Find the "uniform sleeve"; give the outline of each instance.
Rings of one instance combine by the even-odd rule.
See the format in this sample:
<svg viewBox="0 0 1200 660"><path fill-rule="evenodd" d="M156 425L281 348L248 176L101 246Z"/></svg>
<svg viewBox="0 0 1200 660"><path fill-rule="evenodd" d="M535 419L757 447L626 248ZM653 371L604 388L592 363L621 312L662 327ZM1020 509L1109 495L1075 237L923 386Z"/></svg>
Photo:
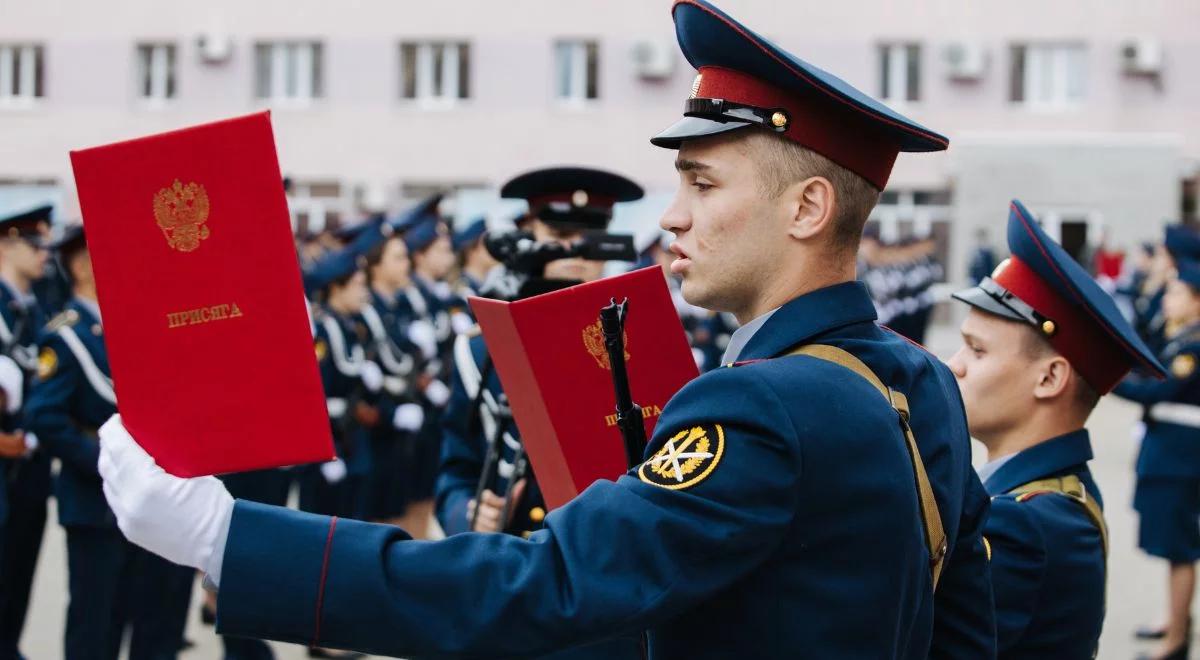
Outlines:
<svg viewBox="0 0 1200 660"><path fill-rule="evenodd" d="M485 449L478 433L470 434L471 401L456 369L451 388L451 397L441 423L442 433L442 451L435 489L435 511L439 524L448 536L468 531L467 506L474 493L483 468Z"/></svg>
<svg viewBox="0 0 1200 660"><path fill-rule="evenodd" d="M34 433L47 452L80 472L100 478L98 473L99 445L98 441L83 434L69 413L83 377L80 366L62 340L55 335L47 335L40 344L39 376L35 379L25 411L28 429Z"/></svg>
<svg viewBox="0 0 1200 660"><path fill-rule="evenodd" d="M436 542L413 541L395 527L332 519L244 502L236 504L224 557L219 608L221 633L362 650L373 654L423 657L483 654L502 657L531 655L654 626L723 591L775 553L796 512L801 450L787 409L756 376L731 369L700 376L677 395L665 409L651 448L661 448L670 439L681 464L658 462L654 478L636 470L614 482L599 480L573 501L546 516L546 527L527 540L508 535L464 533Z"/></svg>
<svg viewBox="0 0 1200 660"><path fill-rule="evenodd" d="M988 577L987 549L982 537L990 506L989 499L974 471L969 470L959 530L953 551L947 559L935 595L934 631L931 646L930 658L992 658L996 657L995 613L992 607L992 585Z"/></svg>
<svg viewBox="0 0 1200 660"><path fill-rule="evenodd" d="M1031 506L1020 503L1010 497L1001 497L994 500L985 535L991 547L991 570L996 612L998 650L1003 653L1020 641L1034 615L1045 570L1047 553L1044 535Z"/></svg>
<svg viewBox="0 0 1200 660"><path fill-rule="evenodd" d="M1130 374L1114 388L1113 393L1122 398L1147 405L1168 401L1174 401L1197 377L1197 360L1196 353L1189 350L1176 355L1169 366L1167 379L1159 380L1136 374Z"/></svg>

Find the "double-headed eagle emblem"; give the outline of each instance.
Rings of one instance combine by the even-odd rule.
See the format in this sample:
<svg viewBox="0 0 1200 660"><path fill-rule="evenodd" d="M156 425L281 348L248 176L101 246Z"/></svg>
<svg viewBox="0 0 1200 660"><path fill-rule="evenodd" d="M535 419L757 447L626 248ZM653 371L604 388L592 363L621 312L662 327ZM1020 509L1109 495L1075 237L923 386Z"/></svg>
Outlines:
<svg viewBox="0 0 1200 660"><path fill-rule="evenodd" d="M595 359L597 366L605 370L611 370L611 366L604 340L603 332L600 320L583 328L582 335L583 342L589 354ZM628 333L623 332L624 358L627 362L631 358L628 348Z"/></svg>
<svg viewBox="0 0 1200 660"><path fill-rule="evenodd" d="M209 236L210 232L205 223L209 217L210 204L206 189L200 184L193 182L184 185L177 178L171 186L160 190L155 194L153 202L154 216L170 247L183 252L191 252L198 248L201 241Z"/></svg>

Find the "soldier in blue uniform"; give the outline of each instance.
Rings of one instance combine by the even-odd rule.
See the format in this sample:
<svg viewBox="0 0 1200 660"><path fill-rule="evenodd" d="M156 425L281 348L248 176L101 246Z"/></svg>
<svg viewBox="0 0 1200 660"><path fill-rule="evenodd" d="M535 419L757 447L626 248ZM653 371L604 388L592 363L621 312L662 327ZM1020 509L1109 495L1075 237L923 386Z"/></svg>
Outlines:
<svg viewBox="0 0 1200 660"><path fill-rule="evenodd" d="M480 216L452 237L453 248L459 259L460 277L456 293L463 299L480 295L489 274L499 263L488 251L483 242L483 237L486 230L486 219ZM466 311L470 313L469 307Z"/></svg>
<svg viewBox="0 0 1200 660"><path fill-rule="evenodd" d="M447 227L437 212L439 196L423 202L404 225L404 237L412 262L412 282L401 301L411 309L410 337L420 347L425 358L421 381L423 387L425 419L419 434L413 463L406 475L408 484L406 526L416 538L427 538L434 507L434 487L441 450L440 421L451 393L447 385L452 371L453 346L456 335L469 329L472 323L464 300L457 295L447 280L454 265L454 255Z"/></svg>
<svg viewBox="0 0 1200 660"><path fill-rule="evenodd" d="M1121 315L1114 302L1060 246L1051 241L1019 202L1013 201L1008 222L1008 240L1012 256L975 287L954 295L973 308L962 325L963 346L949 362L962 390L972 436L988 447L988 461L979 471L993 504L984 531L989 546L997 623L998 655L1002 658L1095 658L1104 617L1107 541L1101 495L1087 465L1093 454L1085 422L1098 400L1133 367L1161 377L1163 368Z"/></svg>
<svg viewBox="0 0 1200 660"><path fill-rule="evenodd" d="M443 419L442 457L435 493L437 519L448 536L468 531L505 533L527 537L542 527L547 511L537 481L525 457L518 432L482 336L477 328L456 338L451 399ZM611 218L613 203L633 201L644 196L641 187L624 177L604 171L573 167L556 167L521 174L502 186L501 197L529 200L530 217L523 227L538 243L571 243L580 239L584 231L603 231ZM540 273L529 274L547 283L535 288L543 292L601 278L604 263L574 258L550 261ZM546 656L554 659L589 658L617 660L640 657L640 644L636 636L627 636Z"/></svg>
<svg viewBox="0 0 1200 660"><path fill-rule="evenodd" d="M989 502L970 464L968 429L953 374L930 354L875 324L873 304L853 275L857 239L899 152L944 150L948 141L773 45L702 0L679 0L673 10L682 50L701 71L683 119L653 141L677 149L680 188L660 224L674 234L672 272L681 276L688 301L733 312L744 323L729 345L737 366L710 371L685 386L664 408L642 463L615 481L598 480L571 502L548 514L532 537L467 533L416 544L400 529L233 501L215 479L180 480L160 472L116 417L102 429L102 472L111 501L137 543L204 569L219 587L222 631L405 656L529 656L645 630L650 657L989 658L995 654L991 592L981 531Z"/></svg>
<svg viewBox="0 0 1200 660"><path fill-rule="evenodd" d="M360 316L368 332L366 344L367 358L380 366L383 376L383 386L374 404L379 420L369 431L373 466L367 484L368 495L367 518L397 524L403 519L408 503L409 483L417 456L417 434L423 426L425 412L420 399L422 395L419 379L423 362L420 351L406 335L410 320L405 307L401 305L400 292L410 284L410 263L405 242L389 224L381 223L368 229L373 237L365 251L365 268L369 290L369 303L363 307Z"/></svg>
<svg viewBox="0 0 1200 660"><path fill-rule="evenodd" d="M0 658L20 657L18 647L25 621L47 514L47 502L51 489L51 458L39 446L36 434L28 431L28 419L22 410L8 418L6 431L21 440L13 444L0 463L7 507L0 547ZM0 219L0 353L16 362L24 373L24 389L26 394L37 369L36 337L45 322L45 316L33 293L32 284L44 275L48 255L43 243L48 236L51 207L45 206Z"/></svg>
<svg viewBox="0 0 1200 660"><path fill-rule="evenodd" d="M99 452L98 427L117 410L109 372L91 264L81 226L68 227L56 245L61 267L71 282L73 295L66 308L49 323L39 341L38 377L31 390L27 410L30 430L35 433L47 454L60 460L61 466L55 485L59 521L66 531L70 603L66 618L64 653L65 658L116 658L126 626L131 628L130 658L175 658L181 632L171 621L172 607L169 578L180 574L191 577L193 569L176 566L124 540L104 498L97 466Z"/></svg>
<svg viewBox="0 0 1200 660"><path fill-rule="evenodd" d="M365 348L367 330L358 315L368 303L369 295L364 271L365 257L351 244L329 255L314 267L309 278L311 285L321 292L321 304L313 313L316 329L314 346L324 388L337 457L329 462L307 466L300 476L300 510L358 518L365 510L365 482L370 471L370 449L367 430L378 422L378 411L372 406L373 398L382 387L382 373L378 366L366 359Z"/></svg>
<svg viewBox="0 0 1200 660"><path fill-rule="evenodd" d="M1138 458L1134 507L1139 515L1139 547L1152 556L1164 559L1169 563L1169 595L1166 624L1158 636L1146 631L1139 636L1162 638L1156 658L1186 658L1190 640L1191 601L1195 585L1195 563L1200 557L1200 374L1196 374L1196 363L1200 355L1200 263L1175 258L1177 277L1168 282L1162 304L1167 326L1174 329L1160 355L1161 362L1169 367L1169 377L1162 383L1132 376L1113 390L1117 395L1147 406L1146 428Z"/></svg>

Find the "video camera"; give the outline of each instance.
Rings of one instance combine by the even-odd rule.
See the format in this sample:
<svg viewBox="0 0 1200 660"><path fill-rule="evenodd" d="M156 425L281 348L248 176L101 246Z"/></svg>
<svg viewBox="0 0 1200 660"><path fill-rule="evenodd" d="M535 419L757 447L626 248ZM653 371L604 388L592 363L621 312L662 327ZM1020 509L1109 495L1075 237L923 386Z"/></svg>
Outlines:
<svg viewBox="0 0 1200 660"><path fill-rule="evenodd" d="M579 282L545 279L544 266L555 260L575 258L597 261L637 261L637 254L632 235L612 234L601 231L584 232L580 239L568 245L557 242L537 242L529 231L510 230L498 233L488 232L484 237L484 244L489 253L502 264L503 268L495 270L481 289L485 297L507 300L515 300L573 285Z"/></svg>

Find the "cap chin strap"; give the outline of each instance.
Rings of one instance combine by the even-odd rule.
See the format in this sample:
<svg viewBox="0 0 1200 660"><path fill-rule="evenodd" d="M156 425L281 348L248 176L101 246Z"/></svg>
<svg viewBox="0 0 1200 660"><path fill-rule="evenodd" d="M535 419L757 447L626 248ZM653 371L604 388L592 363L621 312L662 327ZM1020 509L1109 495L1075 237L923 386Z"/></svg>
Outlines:
<svg viewBox="0 0 1200 660"><path fill-rule="evenodd" d="M1044 332L1048 322L1052 323L1051 319L1039 313L1029 305L1007 289L989 277L985 277L979 284L979 288L995 300L1018 315L1025 321L1036 328Z"/></svg>
<svg viewBox="0 0 1200 660"><path fill-rule="evenodd" d="M783 108L772 108L766 109L715 98L692 98L685 101L684 115L724 122L731 121L752 123L773 132L782 133L786 131L790 122L790 115Z"/></svg>

